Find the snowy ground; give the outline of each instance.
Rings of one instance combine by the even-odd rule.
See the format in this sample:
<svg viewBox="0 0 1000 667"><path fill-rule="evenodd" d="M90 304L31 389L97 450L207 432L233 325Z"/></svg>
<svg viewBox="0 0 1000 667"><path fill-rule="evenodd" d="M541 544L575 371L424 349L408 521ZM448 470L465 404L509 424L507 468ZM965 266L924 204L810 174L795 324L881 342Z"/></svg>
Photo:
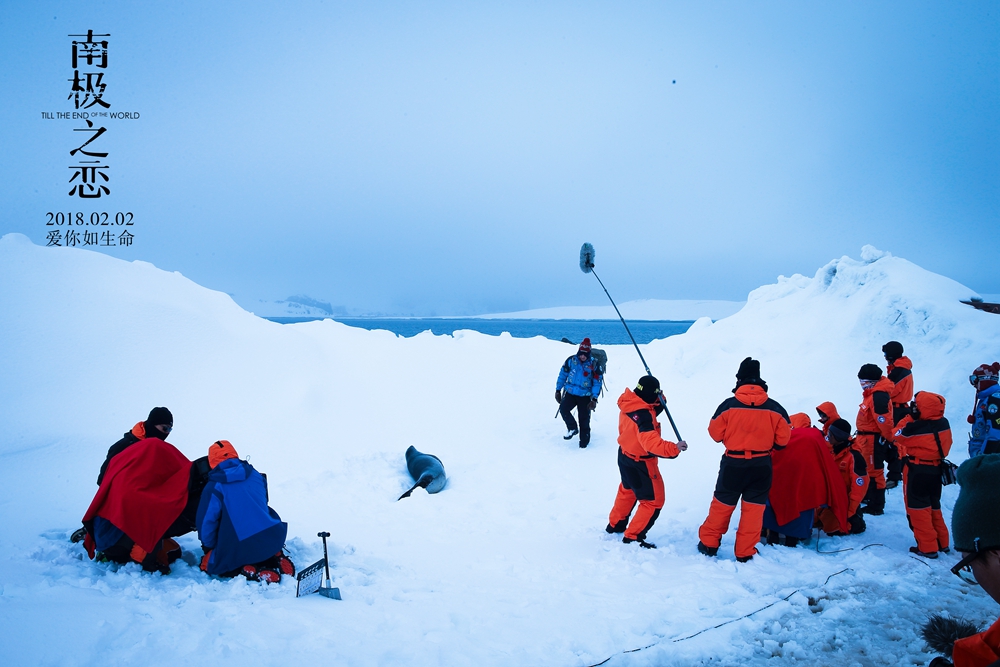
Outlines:
<svg viewBox="0 0 1000 667"><path fill-rule="evenodd" d="M945 394L958 445L952 460L964 460L965 418L973 398L966 377L977 364L1000 358L1000 318L957 303L972 291L897 258L866 251L866 261L837 259L810 278L795 276L753 291L741 312L715 323L701 319L688 333L643 346L647 360L663 382L676 422L692 448L676 460L662 462L668 504L649 537L661 547L653 552L622 544L602 531L617 487L615 398L643 372L633 349L611 346L608 391L595 415L593 445L584 451L564 442L551 391L566 345L538 338L490 337L471 332L406 339L326 321L284 326L253 317L223 295L142 262L129 263L82 250L38 248L18 234L0 239L0 499L4 529L0 534L0 665L208 664L479 665L765 665L919 665L930 659L916 633L927 615L940 610L986 623L1000 612L994 602L947 572L955 555L930 562L913 557L899 490L890 491L886 516L872 518L866 535L822 540L808 548L763 547L752 563L736 564L729 534L716 561L695 553L697 527L707 513L722 448L706 436L707 419L731 390L740 359L758 357L773 397L794 413L831 399L851 419L860 398L855 372L863 362L881 363L880 345L891 338L902 341L915 366L916 387ZM292 556L300 566L320 558L319 529L332 532L334 576L345 600L295 599L293 580L274 586L207 578L193 567L196 538L182 539L187 556L167 577L91 562L68 540L96 489L94 480L107 448L155 405L167 405L176 416L171 441L192 459L224 437L269 478L272 504L289 524ZM402 453L410 443L443 459L450 481L443 493L394 501L409 485ZM958 490L950 486L943 497L948 518Z"/></svg>

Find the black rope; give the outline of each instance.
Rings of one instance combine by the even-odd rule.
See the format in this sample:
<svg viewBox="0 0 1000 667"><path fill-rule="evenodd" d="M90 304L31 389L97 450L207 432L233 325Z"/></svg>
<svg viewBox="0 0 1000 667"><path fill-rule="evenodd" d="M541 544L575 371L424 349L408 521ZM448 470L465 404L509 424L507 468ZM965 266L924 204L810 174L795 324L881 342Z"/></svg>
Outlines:
<svg viewBox="0 0 1000 667"><path fill-rule="evenodd" d="M708 628L703 629L693 634L683 637L671 640L670 643L676 643L690 639L711 630L720 628L726 625L748 618L781 602L789 600L794 594L798 593L802 589L796 589L783 598L775 601L761 608L737 618L729 620ZM663 642L655 642L651 644L643 647L622 651L621 654L633 653L645 650L658 645ZM828 576L822 585L824 586L835 576L851 570L851 568L846 568ZM587 667L599 667L610 661L616 655L613 655L600 662Z"/></svg>

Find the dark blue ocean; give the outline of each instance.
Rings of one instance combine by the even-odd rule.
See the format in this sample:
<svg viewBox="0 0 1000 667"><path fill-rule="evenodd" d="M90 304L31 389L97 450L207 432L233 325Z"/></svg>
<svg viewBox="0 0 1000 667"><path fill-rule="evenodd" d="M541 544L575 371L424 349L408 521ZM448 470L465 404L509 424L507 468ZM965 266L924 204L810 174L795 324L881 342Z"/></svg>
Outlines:
<svg viewBox="0 0 1000 667"><path fill-rule="evenodd" d="M539 336L558 341L564 339L577 344L585 337L589 337L594 345L630 344L630 340L620 320L534 320L406 318L329 318L348 325L371 330L382 328L407 338L428 330L438 335L452 334L457 330L473 330L489 335L497 335L508 331L512 337L527 338ZM685 332L693 321L634 321L627 323L637 343L641 344ZM309 317L273 317L265 319L285 324L324 319Z"/></svg>

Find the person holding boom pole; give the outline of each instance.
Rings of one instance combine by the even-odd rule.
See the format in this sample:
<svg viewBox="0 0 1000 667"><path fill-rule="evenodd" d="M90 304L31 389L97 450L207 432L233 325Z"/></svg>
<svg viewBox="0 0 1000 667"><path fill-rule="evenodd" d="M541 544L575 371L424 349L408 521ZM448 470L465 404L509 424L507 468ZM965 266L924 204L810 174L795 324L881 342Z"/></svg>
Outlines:
<svg viewBox="0 0 1000 667"><path fill-rule="evenodd" d="M621 411L619 416L618 461L621 481L605 532L624 534L622 542L627 544L634 542L645 548L656 548L655 544L646 541L647 533L655 522L664 504L664 485L658 469L657 457L674 458L687 449L687 444L681 437L668 409L659 382L651 373L624 319L603 283L594 271L595 250L591 244L586 243L581 247L580 268L585 273L594 273L619 316L647 372L638 382L634 391L627 388L617 402ZM664 411L679 442L663 440L657 415ZM629 522L629 518L637 502L639 507Z"/></svg>

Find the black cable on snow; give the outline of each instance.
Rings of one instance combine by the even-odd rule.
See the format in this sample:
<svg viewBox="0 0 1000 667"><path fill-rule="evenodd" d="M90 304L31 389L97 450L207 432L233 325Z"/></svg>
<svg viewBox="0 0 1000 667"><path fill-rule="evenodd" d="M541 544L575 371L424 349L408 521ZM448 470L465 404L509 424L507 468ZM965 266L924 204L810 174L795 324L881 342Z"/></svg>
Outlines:
<svg viewBox="0 0 1000 667"><path fill-rule="evenodd" d="M729 620L708 628L703 629L693 634L683 637L670 640L670 643L676 643L690 639L708 631L720 628L726 625L748 618L781 602L789 600L794 594L800 592L801 589L796 589L783 598L775 601L761 608L737 618ZM664 642L655 642L651 644L643 647L622 651L621 654L625 654L639 652L656 646ZM851 571L851 568L845 568L828 576L822 585L824 586L835 576ZM599 667L610 661L616 655L613 655L600 662L587 667ZM885 546L883 545L867 545L870 546Z"/></svg>

